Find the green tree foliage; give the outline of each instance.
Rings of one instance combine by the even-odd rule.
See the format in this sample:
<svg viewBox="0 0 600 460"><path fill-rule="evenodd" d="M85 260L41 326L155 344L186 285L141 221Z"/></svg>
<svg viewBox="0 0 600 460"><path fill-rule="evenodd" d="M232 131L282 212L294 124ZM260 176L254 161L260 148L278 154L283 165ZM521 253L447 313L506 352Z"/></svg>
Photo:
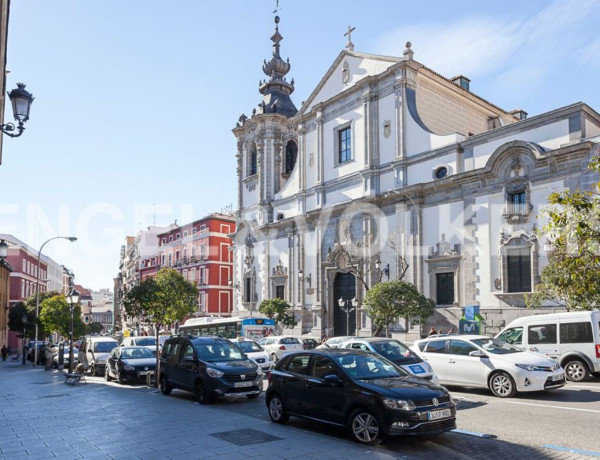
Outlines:
<svg viewBox="0 0 600 460"><path fill-rule="evenodd" d="M539 307L546 299L563 305L569 310L592 310L600 306L600 197L598 190L600 183L597 183L594 191L568 191L552 193L548 198L549 206L543 211L548 223L540 230L540 236L545 239L548 249L548 264L542 271L540 284L536 285L533 293L525 297L526 305L531 308ZM590 173L600 173L600 158L596 157L589 164Z"/></svg>
<svg viewBox="0 0 600 460"><path fill-rule="evenodd" d="M27 309L26 304L22 302L18 302L8 311L8 326L9 330L22 334L25 324L26 328L25 333L26 337L33 337L35 328L35 310L32 312ZM23 322L23 315L25 315L27 319L26 323Z"/></svg>
<svg viewBox="0 0 600 460"><path fill-rule="evenodd" d="M288 310L292 308L285 300L278 298L272 299L264 299L259 306L259 312L281 324L287 328L292 328L296 326L297 322L293 313L288 313Z"/></svg>
<svg viewBox="0 0 600 460"><path fill-rule="evenodd" d="M65 337L69 337L71 326L71 309L64 295L55 293L53 297L46 298L40 305L40 324L47 335L53 332L57 332ZM74 338L79 337L85 333L85 327L81 319L81 306L78 304L73 307L73 334Z"/></svg>
<svg viewBox="0 0 600 460"><path fill-rule="evenodd" d="M159 368L159 355L158 351L159 341L159 330L161 326L182 320L196 311L198 306L198 290L195 284L185 280L177 270L170 268L162 268L156 276L147 278L127 292L124 298L124 308L128 316L143 318L154 325L156 333L156 340L157 372Z"/></svg>
<svg viewBox="0 0 600 460"><path fill-rule="evenodd" d="M399 280L393 280L380 283L371 288L366 295L363 304L364 309L371 318L375 326L379 328L386 328L386 336L389 336L389 325L393 323L400 317L418 317L421 323L433 314L435 306L433 301L423 296L412 283Z"/></svg>
<svg viewBox="0 0 600 460"><path fill-rule="evenodd" d="M104 326L100 323L96 322L91 322L93 323L86 324L85 327L86 334L99 334L104 330Z"/></svg>

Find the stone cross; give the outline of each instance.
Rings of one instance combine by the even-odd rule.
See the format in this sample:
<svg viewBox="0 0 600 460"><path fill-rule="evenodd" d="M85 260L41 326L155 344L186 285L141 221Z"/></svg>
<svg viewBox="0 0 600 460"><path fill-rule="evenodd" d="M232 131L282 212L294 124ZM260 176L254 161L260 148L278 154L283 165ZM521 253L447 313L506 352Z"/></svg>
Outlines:
<svg viewBox="0 0 600 460"><path fill-rule="evenodd" d="M348 49L351 51L355 50L354 49L354 45L351 40L351 33L357 28L355 27L348 26L348 28L347 32L343 35L348 37L348 42L346 45L346 49Z"/></svg>

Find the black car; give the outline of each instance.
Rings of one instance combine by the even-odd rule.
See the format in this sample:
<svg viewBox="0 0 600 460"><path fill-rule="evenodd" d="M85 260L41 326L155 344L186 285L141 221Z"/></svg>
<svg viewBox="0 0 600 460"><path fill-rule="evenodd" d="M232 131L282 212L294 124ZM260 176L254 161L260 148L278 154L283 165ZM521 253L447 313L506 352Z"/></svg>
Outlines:
<svg viewBox="0 0 600 460"><path fill-rule="evenodd" d="M115 347L111 352L108 357L105 370L105 379L108 381L115 379L121 384L125 382L145 381L149 372L154 372L156 368L156 357L151 350L143 346L131 346L129 347Z"/></svg>
<svg viewBox="0 0 600 460"><path fill-rule="evenodd" d="M214 336L181 336L168 339L163 346L160 361L160 371L159 382L162 393L168 396L175 387L192 392L196 395L196 399L202 404L208 403L215 397L245 396L251 399L258 398L262 390L263 382L263 371L237 347L229 340Z"/></svg>
<svg viewBox="0 0 600 460"><path fill-rule="evenodd" d="M271 421L284 424L291 415L346 427L353 439L361 443L374 444L383 436L426 434L437 434L456 428L456 407L449 393L445 388L418 377L412 376L390 361L372 352L349 349L324 349L290 353L283 357L269 375L269 384L266 394L266 403Z"/></svg>

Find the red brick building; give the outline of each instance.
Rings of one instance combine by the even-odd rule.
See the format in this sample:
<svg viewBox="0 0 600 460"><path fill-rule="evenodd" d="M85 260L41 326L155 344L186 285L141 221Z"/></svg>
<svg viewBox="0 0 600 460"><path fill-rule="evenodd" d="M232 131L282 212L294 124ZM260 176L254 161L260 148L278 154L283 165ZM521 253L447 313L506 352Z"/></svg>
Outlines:
<svg viewBox="0 0 600 460"><path fill-rule="evenodd" d="M143 261L140 271L141 279L153 276L163 267L175 268L189 281L196 282L199 288L198 315L211 314L229 316L233 308L233 289L229 284L232 274L233 261L230 249L232 242L228 235L235 232L235 217L226 214L214 213L188 224L180 226L158 235L159 240L158 255Z"/></svg>

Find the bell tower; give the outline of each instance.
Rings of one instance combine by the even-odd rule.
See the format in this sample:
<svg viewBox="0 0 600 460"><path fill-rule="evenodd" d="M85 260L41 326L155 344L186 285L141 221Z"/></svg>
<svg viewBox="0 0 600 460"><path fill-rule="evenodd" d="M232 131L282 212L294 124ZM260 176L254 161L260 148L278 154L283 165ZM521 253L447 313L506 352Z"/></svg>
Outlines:
<svg viewBox="0 0 600 460"><path fill-rule="evenodd" d="M272 202L289 176L295 165L297 153L297 137L293 119L297 112L296 108L290 97L294 89L294 81L287 82L286 76L292 67L288 59L283 61L280 54L280 44L283 38L279 31L280 16L274 16L275 30L271 38L273 49L271 59L263 62L262 70L267 77L259 82L259 90L263 100L253 109L250 117L241 115L233 131L237 139L238 214L238 223L246 221L252 226L263 226L274 221Z"/></svg>

